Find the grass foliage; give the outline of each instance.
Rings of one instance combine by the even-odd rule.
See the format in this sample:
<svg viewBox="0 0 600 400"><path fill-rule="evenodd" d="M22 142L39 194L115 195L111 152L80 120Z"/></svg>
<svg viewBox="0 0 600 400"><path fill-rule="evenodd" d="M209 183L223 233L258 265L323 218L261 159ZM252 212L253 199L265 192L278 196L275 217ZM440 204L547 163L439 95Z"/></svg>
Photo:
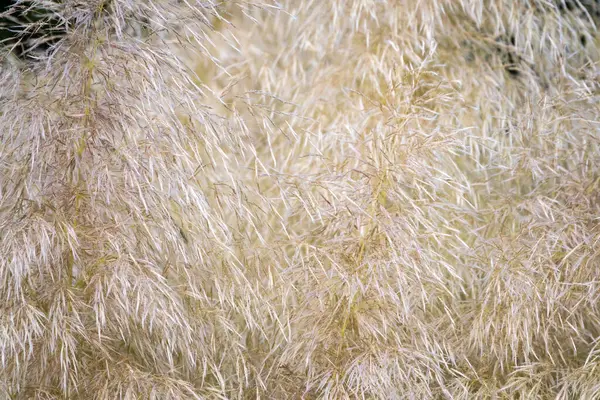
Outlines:
<svg viewBox="0 0 600 400"><path fill-rule="evenodd" d="M600 108L598 24L600 8L595 1L529 0L181 0L32 0L24 2L49 8L66 33L33 59L19 60L4 51L0 80L0 399L472 399L528 398L591 399L600 397Z"/></svg>

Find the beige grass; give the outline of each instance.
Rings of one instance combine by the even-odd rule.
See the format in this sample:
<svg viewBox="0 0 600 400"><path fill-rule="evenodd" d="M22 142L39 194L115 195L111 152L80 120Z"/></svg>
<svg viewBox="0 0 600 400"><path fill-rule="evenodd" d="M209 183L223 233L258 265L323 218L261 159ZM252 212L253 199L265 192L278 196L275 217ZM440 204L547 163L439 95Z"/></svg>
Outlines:
<svg viewBox="0 0 600 400"><path fill-rule="evenodd" d="M35 399L402 399L597 398L600 394L600 315L597 302L600 296L600 151L597 17L594 1L528 0L307 0L268 1L66 0L51 5L73 23L63 43L39 62L5 62L0 73L0 398Z"/></svg>

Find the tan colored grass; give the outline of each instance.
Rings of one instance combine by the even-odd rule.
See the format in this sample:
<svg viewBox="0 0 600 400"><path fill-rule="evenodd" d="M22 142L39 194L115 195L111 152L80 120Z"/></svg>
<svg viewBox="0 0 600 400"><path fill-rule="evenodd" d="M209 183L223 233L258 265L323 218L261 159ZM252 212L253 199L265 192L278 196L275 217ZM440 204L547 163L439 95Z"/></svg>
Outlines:
<svg viewBox="0 0 600 400"><path fill-rule="evenodd" d="M4 63L0 81L0 398L109 399L259 398L263 399L592 398L598 397L599 198L598 57L594 4L541 0L431 0L139 1L135 0L85 1L67 0L56 6L58 12L76 22L56 51L37 63Z"/></svg>

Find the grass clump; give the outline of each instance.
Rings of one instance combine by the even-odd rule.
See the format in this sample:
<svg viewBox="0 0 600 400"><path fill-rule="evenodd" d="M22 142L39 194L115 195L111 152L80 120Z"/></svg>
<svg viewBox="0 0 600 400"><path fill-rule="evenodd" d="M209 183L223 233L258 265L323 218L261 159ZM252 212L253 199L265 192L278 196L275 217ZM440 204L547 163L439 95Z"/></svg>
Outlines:
<svg viewBox="0 0 600 400"><path fill-rule="evenodd" d="M48 11L53 17L29 22L5 42L0 78L0 397L17 399L350 398L597 398L599 229L598 62L595 3L533 0L505 1L224 1L191 2L162 0L62 1L14 1ZM42 48L28 53L24 34L34 28ZM60 20L61 35L46 34L45 26Z"/></svg>

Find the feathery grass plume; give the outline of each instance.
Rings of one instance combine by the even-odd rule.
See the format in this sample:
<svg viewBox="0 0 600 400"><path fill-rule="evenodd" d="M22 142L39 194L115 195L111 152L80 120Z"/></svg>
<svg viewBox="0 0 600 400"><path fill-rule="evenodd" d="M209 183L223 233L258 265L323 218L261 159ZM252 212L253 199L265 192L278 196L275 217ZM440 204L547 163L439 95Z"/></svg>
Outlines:
<svg viewBox="0 0 600 400"><path fill-rule="evenodd" d="M181 1L175 0L15 0L8 14L24 9L46 10L48 18L21 21L20 30L4 42L0 80L0 397L54 399L215 399L590 398L598 397L599 288L599 169L597 5L594 1L538 0L382 0Z"/></svg>

